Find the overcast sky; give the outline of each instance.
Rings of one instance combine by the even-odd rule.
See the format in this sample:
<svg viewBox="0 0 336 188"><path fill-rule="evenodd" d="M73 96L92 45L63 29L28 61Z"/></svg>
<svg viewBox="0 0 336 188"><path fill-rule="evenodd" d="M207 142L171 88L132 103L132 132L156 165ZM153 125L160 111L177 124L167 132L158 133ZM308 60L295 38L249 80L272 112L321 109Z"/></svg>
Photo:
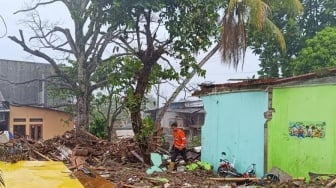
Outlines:
<svg viewBox="0 0 336 188"><path fill-rule="evenodd" d="M4 18L7 28L7 32L6 37L0 39L0 59L4 59L24 61L41 62L46 62L39 58L34 57L27 53L23 51L23 49L9 39L8 40L8 36L18 36L18 30L20 29L25 30L24 25L20 24L20 20L22 20L26 15L22 13L17 14L13 14L14 12L23 8L26 4L30 4L31 0L5 0L0 8L0 15ZM228 82L228 79L237 78L249 78L256 74L257 77L257 71L259 68L259 63L258 58L250 53L247 53L243 70L239 67L237 71L232 68L228 67L221 62L221 58L218 54L212 57L203 68L207 71L205 78L196 77L192 79L191 84L196 85L203 82L208 81L216 83L223 83ZM62 11L63 7L59 4L55 5L50 5L43 9L40 9L41 14L51 20L63 23L69 23L67 11ZM168 87L161 87L160 92L161 94L169 96L172 91L172 89ZM0 21L0 37L6 32L4 24ZM204 54L198 58L200 61L205 54Z"/></svg>

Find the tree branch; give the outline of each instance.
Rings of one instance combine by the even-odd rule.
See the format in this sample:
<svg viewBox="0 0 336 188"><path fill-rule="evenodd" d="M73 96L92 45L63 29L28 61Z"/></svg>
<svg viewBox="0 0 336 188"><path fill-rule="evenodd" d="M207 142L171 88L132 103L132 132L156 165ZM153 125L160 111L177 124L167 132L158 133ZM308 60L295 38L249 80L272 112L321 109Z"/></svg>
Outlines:
<svg viewBox="0 0 336 188"><path fill-rule="evenodd" d="M61 0L51 0L53 1L43 2L38 3L33 7L28 9L20 10L13 13L16 14L22 12L27 12L33 10L34 10L38 7L42 5L45 5L54 3L58 1L63 1Z"/></svg>
<svg viewBox="0 0 336 188"><path fill-rule="evenodd" d="M25 42L22 30L19 30L20 34L21 40L20 40L14 36L9 36L10 39L21 46L24 50L25 51L31 54L44 59L49 62L54 69L56 73L57 74L65 78L65 80L71 84L73 88L76 88L77 86L76 82L75 82L67 75L62 72L55 61L50 57L44 53L38 50L34 50L28 47Z"/></svg>
<svg viewBox="0 0 336 188"><path fill-rule="evenodd" d="M4 34L0 36L0 38L2 38L6 36L7 34L7 26L5 21L3 17L0 15L1 22L3 23L5 30Z"/></svg>
<svg viewBox="0 0 336 188"><path fill-rule="evenodd" d="M52 41L47 40L47 37L50 36L50 38L53 37L49 35L53 35L51 34L55 32L55 30L52 30L45 34L44 33L40 27L40 30L42 34L42 36L35 36L30 38L29 40L38 39L45 48L49 48L60 51L72 54L74 54L74 52L70 50L63 48L62 47L68 44L69 44L68 41L65 42L56 46L52 43L56 42L57 39L56 39ZM45 45L42 41L43 39L46 43Z"/></svg>
<svg viewBox="0 0 336 188"><path fill-rule="evenodd" d="M77 47L75 42L72 37L69 29L65 29L57 26L53 29L55 32L58 31L64 34L72 50L72 53L78 58L79 56Z"/></svg>
<svg viewBox="0 0 336 188"><path fill-rule="evenodd" d="M178 95L186 85L192 78L197 72L194 68L190 74L190 77L185 78L176 89L165 104L159 114L156 120L155 121L156 130L157 130L161 127L159 127L164 114L168 108L170 103L174 101ZM220 47L220 45L218 44L198 63L198 66L201 67L217 52Z"/></svg>
<svg viewBox="0 0 336 188"><path fill-rule="evenodd" d="M127 39L125 39L121 36L120 35L119 40L126 46L125 50L126 48L126 51L130 51L135 55L137 55L137 53L134 48L133 49L131 45L130 47L130 44L125 40Z"/></svg>
<svg viewBox="0 0 336 188"><path fill-rule="evenodd" d="M108 79L104 79L106 80L103 80L91 86L90 90L93 91L94 91L94 90L106 85L108 83Z"/></svg>

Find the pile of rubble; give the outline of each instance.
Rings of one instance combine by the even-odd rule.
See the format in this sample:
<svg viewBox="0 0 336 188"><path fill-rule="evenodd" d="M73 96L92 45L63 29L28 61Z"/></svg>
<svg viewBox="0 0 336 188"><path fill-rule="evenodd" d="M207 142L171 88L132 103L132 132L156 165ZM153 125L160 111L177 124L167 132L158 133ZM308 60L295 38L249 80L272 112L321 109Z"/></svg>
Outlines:
<svg viewBox="0 0 336 188"><path fill-rule="evenodd" d="M260 186L260 179L257 178L248 180L236 181L232 179L218 177L212 170L206 170L202 168L198 168L190 171L185 168L175 173L169 173L165 171L148 174L146 172L151 166L144 163L137 145L132 138L121 139L117 141L109 142L98 138L87 132L78 130L74 130L45 141L37 141L26 139L16 139L4 144L0 144L0 160L13 163L20 160L34 160L61 161L68 166L68 167L83 184L86 188L93 187L99 187L90 180L97 180L98 177L103 180L107 181L111 184L104 187L127 187L131 188L142 187L216 187L222 186L235 187L242 185L256 185ZM309 183L305 183L302 179L298 180L283 181L278 183L263 184L262 187L327 187L327 185L334 185L335 177L331 175L315 175ZM200 154L190 152L189 158L195 161L199 160ZM167 151L161 148L159 152L169 154ZM92 183L85 183L90 181ZM164 168L164 162L162 168ZM84 176L87 176L86 180Z"/></svg>

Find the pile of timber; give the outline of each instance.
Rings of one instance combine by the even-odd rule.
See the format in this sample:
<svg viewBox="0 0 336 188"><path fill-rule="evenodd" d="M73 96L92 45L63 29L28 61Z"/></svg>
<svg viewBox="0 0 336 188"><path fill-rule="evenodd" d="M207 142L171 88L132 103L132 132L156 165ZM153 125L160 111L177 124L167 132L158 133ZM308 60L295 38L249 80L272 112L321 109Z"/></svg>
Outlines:
<svg viewBox="0 0 336 188"><path fill-rule="evenodd" d="M65 134L44 141L37 141L25 138L10 140L8 143L0 144L0 160L7 162L15 162L21 160L37 160L41 161L45 160L50 161L61 161L73 167L77 167L73 160L80 157L86 162L86 164L94 167L109 166L109 164L116 163L139 162L139 159L134 154L140 153L139 149L132 138L127 138L112 142L110 142L98 138L88 132L81 130L74 130L63 133Z"/></svg>

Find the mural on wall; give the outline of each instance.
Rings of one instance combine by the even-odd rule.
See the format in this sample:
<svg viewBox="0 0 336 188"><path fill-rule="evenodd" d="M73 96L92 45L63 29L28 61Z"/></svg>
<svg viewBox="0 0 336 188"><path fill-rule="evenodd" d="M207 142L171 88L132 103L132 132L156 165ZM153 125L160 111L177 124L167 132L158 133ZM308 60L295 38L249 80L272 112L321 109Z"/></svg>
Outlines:
<svg viewBox="0 0 336 188"><path fill-rule="evenodd" d="M326 122L319 122L321 121L315 122L311 122L299 121L297 122L289 122L289 135L292 136L300 138L324 138L325 136L325 130Z"/></svg>

